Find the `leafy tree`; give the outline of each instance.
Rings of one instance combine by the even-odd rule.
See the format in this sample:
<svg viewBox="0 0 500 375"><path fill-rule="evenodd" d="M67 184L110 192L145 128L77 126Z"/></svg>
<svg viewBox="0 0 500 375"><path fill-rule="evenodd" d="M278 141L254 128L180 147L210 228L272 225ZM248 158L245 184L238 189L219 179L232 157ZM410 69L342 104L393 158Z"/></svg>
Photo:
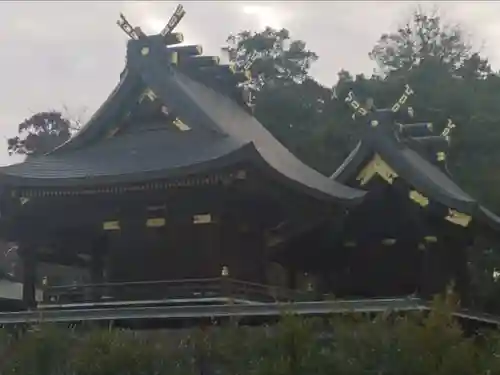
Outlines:
<svg viewBox="0 0 500 375"><path fill-rule="evenodd" d="M301 84L296 83L272 88L264 88L255 99L255 115L266 127L280 141L298 157L313 167L321 169L321 163L322 159L319 155L318 150L311 143L322 126L320 118L325 106L331 95L331 90L322 86L308 77Z"/></svg>
<svg viewBox="0 0 500 375"><path fill-rule="evenodd" d="M314 147L309 147L314 134L319 126L318 117L325 103L331 95L330 90L322 86L308 75L310 67L318 58L315 52L308 50L304 41L292 39L288 30L284 29L278 30L268 27L261 32L243 31L235 35L230 35L227 39L228 46L224 48L228 53L230 61L242 69L248 69L252 75L252 79L248 85L254 92L254 101L255 107L254 114L275 137L300 158L314 167L318 166L317 162L321 160Z"/></svg>
<svg viewBox="0 0 500 375"><path fill-rule="evenodd" d="M492 76L493 72L489 63L487 59L483 59L478 52L474 52L471 56L464 60L462 65L457 69L457 75L462 78L468 81L473 80L485 79Z"/></svg>
<svg viewBox="0 0 500 375"><path fill-rule="evenodd" d="M30 157L43 155L51 151L69 139L74 132L80 128L81 120L70 120L59 111L52 110L37 113L26 119L22 123L18 125L18 135L7 140L8 151L10 155L14 154L23 155ZM18 279L21 276L22 268L18 258L14 250L0 255L0 264L5 264L9 268L8 272L14 271L14 277ZM69 279L75 272L71 269L68 270L64 268L41 266L41 275L46 276L48 273L52 279Z"/></svg>
<svg viewBox="0 0 500 375"><path fill-rule="evenodd" d="M18 125L18 135L7 140L9 154L17 154L31 156L42 155L49 152L69 139L72 133L79 128L79 122L72 121L68 119L59 111L52 110L52 111L39 112L28 118Z"/></svg>
<svg viewBox="0 0 500 375"><path fill-rule="evenodd" d="M383 73L406 72L421 65L423 62L430 61L444 65L452 72L456 71L473 55L471 46L466 40L464 32L460 25L445 23L436 11L426 12L418 7L413 13L412 18L394 33L383 34L370 53L370 57L376 62Z"/></svg>
<svg viewBox="0 0 500 375"><path fill-rule="evenodd" d="M289 31L285 29L278 30L268 27L261 32L243 31L235 35L230 35L227 39L228 46L223 49L228 52L230 60L238 66L247 68L251 71L253 79L251 84L254 88L259 89L268 84L276 84L287 82L301 83L307 78L310 67L318 58L315 53L307 49L304 41L291 39Z"/></svg>

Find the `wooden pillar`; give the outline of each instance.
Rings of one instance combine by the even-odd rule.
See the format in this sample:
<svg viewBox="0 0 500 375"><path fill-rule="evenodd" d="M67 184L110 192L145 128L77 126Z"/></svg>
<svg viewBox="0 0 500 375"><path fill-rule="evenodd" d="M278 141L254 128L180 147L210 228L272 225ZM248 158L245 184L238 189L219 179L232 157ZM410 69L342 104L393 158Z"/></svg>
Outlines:
<svg viewBox="0 0 500 375"><path fill-rule="evenodd" d="M462 306L468 306L470 303L470 279L468 263L468 258L467 247L462 245L462 247L458 249L456 269L456 290L460 297L460 301Z"/></svg>
<svg viewBox="0 0 500 375"><path fill-rule="evenodd" d="M446 247L450 245L445 240L442 235L435 243L427 243L423 261L423 269L424 283L423 294L425 298L430 299L439 294L445 293L447 288L452 280L452 264L453 260L446 258Z"/></svg>
<svg viewBox="0 0 500 375"><path fill-rule="evenodd" d="M97 252L93 252L91 256L90 267L90 275L91 283L94 284L100 284L104 282L104 265L103 256Z"/></svg>
<svg viewBox="0 0 500 375"><path fill-rule="evenodd" d="M331 293L331 285L330 274L328 270L323 268L321 268L321 270L317 273L319 274L318 287L318 291L322 297L323 296Z"/></svg>
<svg viewBox="0 0 500 375"><path fill-rule="evenodd" d="M287 269L287 288L293 290L295 290L297 287L297 268L294 266L288 266Z"/></svg>
<svg viewBox="0 0 500 375"><path fill-rule="evenodd" d="M435 249L430 249L430 245L423 243L417 245L422 253L421 257L420 272L420 280L419 284L417 288L419 296L425 299L431 299L434 293L432 287L434 279L432 263L432 256L431 251Z"/></svg>
<svg viewBox="0 0 500 375"><path fill-rule="evenodd" d="M257 273L258 283L265 285L269 285L269 281L267 271L269 262L268 255L266 249L265 239L264 234L264 229L259 225L257 228L257 232L255 236L256 243L255 244L256 248L255 250L258 255L258 259L256 259L257 263L259 264L259 268Z"/></svg>
<svg viewBox="0 0 500 375"><path fill-rule="evenodd" d="M449 263L451 263L450 275L454 283L455 291L459 296L461 304L466 306L469 302L470 294L470 279L468 263L468 246L472 243L472 239L467 237L467 232L458 234L448 239L449 244L447 250L447 259Z"/></svg>
<svg viewBox="0 0 500 375"><path fill-rule="evenodd" d="M101 237L92 243L91 254L90 262L89 267L90 278L92 286L91 293L91 299L94 301L98 301L102 298L103 294L103 288L101 285L105 282L104 273L104 263L105 255L107 252L107 244L106 237Z"/></svg>
<svg viewBox="0 0 500 375"><path fill-rule="evenodd" d="M29 309L36 308L36 257L35 248L31 246L20 246L19 253L20 254L23 267L23 286L22 297L24 305Z"/></svg>

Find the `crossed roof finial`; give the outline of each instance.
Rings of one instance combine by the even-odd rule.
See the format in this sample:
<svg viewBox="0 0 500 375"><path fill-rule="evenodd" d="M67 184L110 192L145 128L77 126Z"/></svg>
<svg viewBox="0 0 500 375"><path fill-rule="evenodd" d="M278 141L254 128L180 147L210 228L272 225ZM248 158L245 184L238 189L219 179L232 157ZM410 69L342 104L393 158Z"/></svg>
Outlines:
<svg viewBox="0 0 500 375"><path fill-rule="evenodd" d="M369 110L373 110L376 109L375 104L373 98L368 98L367 101L367 108L366 108L360 104L352 90L350 90L348 94L344 99L344 102L348 104L353 111L352 119L355 119L357 115L362 116L366 116ZM408 84L406 84L404 92L392 106L391 111L395 113L398 112L401 108L407 101L410 96L414 94L414 92ZM413 109L410 107L408 107L409 113L411 117L413 114ZM336 93L334 91L334 97L338 98Z"/></svg>
<svg viewBox="0 0 500 375"><path fill-rule="evenodd" d="M120 18L117 22L118 26L133 40L137 40L146 36L139 27L134 28L122 13L120 13Z"/></svg>
<svg viewBox="0 0 500 375"><path fill-rule="evenodd" d="M140 27L133 27L123 14L120 14L120 18L117 22L118 25L131 39L136 40L148 37L141 29ZM179 4L170 19L162 30L159 34L166 39L180 22L186 13L182 5Z"/></svg>
<svg viewBox="0 0 500 375"><path fill-rule="evenodd" d="M180 22L185 15L186 13L182 5L180 4L179 4L176 9L174 13L166 25L162 30L160 33L161 36L165 37L171 33Z"/></svg>
<svg viewBox="0 0 500 375"><path fill-rule="evenodd" d="M373 98L368 98L365 107L360 103L351 89L343 100L350 107L353 112L352 118L356 120L356 116L366 116L371 111L376 110L374 103ZM390 110L394 113L398 113L407 102L410 96L415 93L409 84L405 84L403 93L391 107ZM456 124L449 118L446 126L441 134L444 137L449 141L451 131L456 128ZM408 114L412 119L414 116L414 112L412 106L407 106ZM339 100L336 90L334 88L332 97Z"/></svg>
<svg viewBox="0 0 500 375"><path fill-rule="evenodd" d="M373 98L368 98L366 102L367 102L367 108L366 108L360 104L352 90L350 90L348 94L344 99L344 102L347 103L353 112L352 116L353 120L358 116L366 116L370 110L376 110L373 100ZM413 89L406 83L403 94L399 97L397 101L392 105L391 110L394 114L400 111L402 107L406 104L410 96L414 94ZM442 136L449 140L451 130L457 127L452 120L448 118L448 122L446 126L441 135ZM412 118L414 117L414 112L412 106L407 106L408 115ZM339 99L334 88L333 98Z"/></svg>

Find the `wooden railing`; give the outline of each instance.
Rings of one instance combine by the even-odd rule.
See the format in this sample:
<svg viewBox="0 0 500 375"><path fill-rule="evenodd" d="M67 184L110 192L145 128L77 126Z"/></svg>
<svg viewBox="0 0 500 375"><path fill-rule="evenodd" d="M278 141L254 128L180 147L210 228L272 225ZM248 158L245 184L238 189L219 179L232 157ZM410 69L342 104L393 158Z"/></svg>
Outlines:
<svg viewBox="0 0 500 375"><path fill-rule="evenodd" d="M276 286L272 286L232 279L228 277L192 279L114 283L92 284L46 287L44 291L44 304L57 303L77 303L105 301L147 301L170 300L223 298L259 302L288 301L303 301L312 299L310 293L296 291Z"/></svg>

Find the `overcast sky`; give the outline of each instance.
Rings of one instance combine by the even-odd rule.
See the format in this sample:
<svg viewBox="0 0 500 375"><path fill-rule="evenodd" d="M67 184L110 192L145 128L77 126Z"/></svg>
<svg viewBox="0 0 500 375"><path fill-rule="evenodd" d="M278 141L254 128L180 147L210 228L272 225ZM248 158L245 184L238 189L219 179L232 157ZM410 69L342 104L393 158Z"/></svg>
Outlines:
<svg viewBox="0 0 500 375"><path fill-rule="evenodd" d="M179 2L123 2L119 1L99 2L58 1L44 2L0 1L0 83L0 137L5 138L14 134L18 123L30 115L39 111L67 107L70 115L88 118L115 86L124 63L126 36L115 24L120 12L124 13L132 24L139 25L147 32L160 31ZM183 1L187 14L177 30L183 32L187 43L203 44L205 53L218 54L228 34L244 29L258 30L266 26L289 28L293 38L305 40L309 48L320 56L311 73L323 83L330 86L336 82L336 73L343 67L354 73L363 72L370 74L374 67L367 54L382 33L391 31L406 18L417 2L384 2L378 1L356 2L301 1L289 2ZM448 2L438 4L447 18L461 22L472 33L474 41L490 59L496 69L500 66L500 45L496 44L500 37L500 2ZM0 138L0 164L12 163L17 159L9 157Z"/></svg>

